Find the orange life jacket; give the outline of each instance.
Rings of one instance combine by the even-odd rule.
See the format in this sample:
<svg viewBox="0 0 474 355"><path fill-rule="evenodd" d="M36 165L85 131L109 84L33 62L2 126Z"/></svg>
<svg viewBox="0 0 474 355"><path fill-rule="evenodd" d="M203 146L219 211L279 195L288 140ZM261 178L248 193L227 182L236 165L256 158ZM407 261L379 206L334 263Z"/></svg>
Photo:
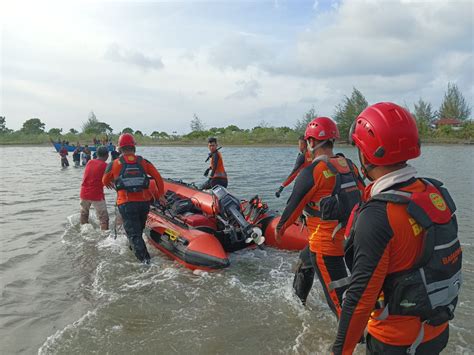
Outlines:
<svg viewBox="0 0 474 355"><path fill-rule="evenodd" d="M387 191L374 196L359 209L349 221L346 232L349 239L346 248L346 263L351 270L353 250L352 246L354 229L358 212L373 201L386 202L387 219L394 233L386 255L379 262L388 263L388 271L379 300L382 305L380 309L374 310L368 323L368 332L383 343L402 346L415 345L433 339L444 331L457 303L457 295L461 282L461 249L457 235L457 224L454 216L455 206L446 189L440 188L442 184L433 180L420 179L412 184L399 190Z"/></svg>
<svg viewBox="0 0 474 355"><path fill-rule="evenodd" d="M158 196L161 196L164 192L164 188L163 181L160 174L152 164L146 160L134 154L124 154L121 159L117 159L111 162L107 167L102 180L105 186L109 186L115 184L120 177L123 167L122 160L124 160L128 163L135 164L140 164L144 172L155 180L158 191ZM147 188L143 187L140 191L128 191L124 188L117 191L117 205L120 205L129 202L149 201L153 199L153 196Z"/></svg>
<svg viewBox="0 0 474 355"><path fill-rule="evenodd" d="M218 157L217 166L217 168L213 171L211 179L218 179L216 178L223 179L227 179L227 175L225 170L224 167L224 163L222 158L222 154L218 151L215 153ZM213 169L214 165L214 155L215 157L214 153L211 157L210 164L210 168Z"/></svg>
<svg viewBox="0 0 474 355"><path fill-rule="evenodd" d="M313 169L313 175L316 185L315 192L310 201L303 210L310 233L309 242L312 251L326 255L340 256L344 254L343 242L344 238L344 230L343 228L346 224L353 206L361 201L361 192L360 190L363 186L359 178L356 170L351 161L341 156L319 160Z"/></svg>

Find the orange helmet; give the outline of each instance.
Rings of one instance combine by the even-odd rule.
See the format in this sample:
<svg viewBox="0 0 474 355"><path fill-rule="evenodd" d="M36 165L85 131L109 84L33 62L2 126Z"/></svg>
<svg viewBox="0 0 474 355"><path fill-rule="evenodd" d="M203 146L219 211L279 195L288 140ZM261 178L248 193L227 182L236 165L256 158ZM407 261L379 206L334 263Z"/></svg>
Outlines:
<svg viewBox="0 0 474 355"><path fill-rule="evenodd" d="M304 139L313 138L319 141L324 141L326 140L339 138L339 132L336 123L331 119L327 117L318 117L309 122L305 131Z"/></svg>
<svg viewBox="0 0 474 355"><path fill-rule="evenodd" d="M130 146L134 147L136 144L135 140L132 134L128 133L123 133L125 134L121 134L119 138L118 143L119 148Z"/></svg>

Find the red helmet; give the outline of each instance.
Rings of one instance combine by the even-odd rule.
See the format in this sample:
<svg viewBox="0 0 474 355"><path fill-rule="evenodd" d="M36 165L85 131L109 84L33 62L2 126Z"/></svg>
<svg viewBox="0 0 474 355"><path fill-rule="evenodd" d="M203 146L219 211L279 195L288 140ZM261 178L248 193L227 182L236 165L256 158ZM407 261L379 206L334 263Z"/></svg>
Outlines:
<svg viewBox="0 0 474 355"><path fill-rule="evenodd" d="M402 162L418 157L420 154L420 144L416 122L410 113L404 108L393 103L387 102L381 102L368 107L359 115L352 125L349 137L361 151L370 164L377 165L390 165Z"/></svg>
<svg viewBox="0 0 474 355"><path fill-rule="evenodd" d="M331 119L327 117L318 117L309 122L306 128L304 138L306 139L310 138L310 137L320 141L339 138L339 132L336 123Z"/></svg>
<svg viewBox="0 0 474 355"><path fill-rule="evenodd" d="M127 146L135 146L136 144L135 140L132 134L128 133L123 133L125 134L121 134L119 138L118 143L119 148L121 148Z"/></svg>

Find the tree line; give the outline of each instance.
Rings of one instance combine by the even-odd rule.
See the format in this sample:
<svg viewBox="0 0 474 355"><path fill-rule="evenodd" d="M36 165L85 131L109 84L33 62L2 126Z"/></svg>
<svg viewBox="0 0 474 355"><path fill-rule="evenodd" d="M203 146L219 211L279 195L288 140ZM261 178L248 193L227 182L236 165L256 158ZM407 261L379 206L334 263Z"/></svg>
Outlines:
<svg viewBox="0 0 474 355"><path fill-rule="evenodd" d="M293 127L274 127L263 120L251 129L242 129L235 125L230 125L226 127L212 127L208 129L202 120L195 113L190 123L191 132L184 135L170 134L163 131L154 131L149 135L137 130L127 127L115 134L111 126L107 123L99 120L93 111L89 114L88 118L83 124L80 132L73 128L66 132L59 128L52 128L46 131L45 124L38 118L31 118L25 121L20 130L14 131L6 127L6 118L0 115L0 143L41 143L50 138L55 139L65 138L70 141L95 137L107 137L115 140L120 133L133 133L138 141L144 143L169 142L198 143L210 136L218 136L221 142L235 144L270 143L291 143L304 133L307 123L319 114L313 105L301 118L297 119ZM465 139L472 139L474 135L473 123L470 119L471 108L458 88L455 84L449 83L442 102L438 110L433 109L432 105L421 98L414 104L413 111L406 107L415 117L422 139L450 138ZM355 118L368 106L368 102L362 93L354 87L351 95L346 97L336 106L333 118L338 124L342 141L347 139L349 130ZM454 118L464 122L461 130L453 131L450 126L444 126L437 130L433 129L433 121L443 118Z"/></svg>
<svg viewBox="0 0 474 355"><path fill-rule="evenodd" d="M474 129L472 121L470 120L471 108L456 85L449 82L440 107L437 111L433 109L432 105L421 98L414 104L413 111L405 105L406 109L412 113L416 120L421 137L426 139L435 138L450 138L472 139L474 135ZM294 137L303 134L307 125L313 118L319 116L316 109L313 105L301 118L297 120L293 128L285 127L269 127L267 123L260 124L251 130L242 130L235 126L229 126L225 128L215 128L205 129L205 125L195 113L190 125L191 132L184 137L199 138L215 135L224 135L227 139L230 132L233 136L237 132L244 132L251 136L257 136L262 135L273 136L275 140L290 136ZM347 140L350 128L355 119L369 104L365 97L357 88L353 88L351 95L343 98L342 102L336 106L334 115L330 117L337 122L342 141ZM444 126L439 129L434 129L434 121L444 118L453 118L463 122L462 129L455 132L450 126Z"/></svg>

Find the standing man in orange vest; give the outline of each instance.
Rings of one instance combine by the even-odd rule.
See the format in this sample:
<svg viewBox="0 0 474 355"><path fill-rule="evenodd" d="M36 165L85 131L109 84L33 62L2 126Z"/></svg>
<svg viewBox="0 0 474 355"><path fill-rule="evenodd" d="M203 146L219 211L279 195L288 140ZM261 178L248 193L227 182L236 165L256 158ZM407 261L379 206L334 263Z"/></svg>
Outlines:
<svg viewBox="0 0 474 355"><path fill-rule="evenodd" d="M164 195L164 185L161 176L152 163L140 156L135 155L136 148L136 143L133 136L128 133L124 133L119 138L118 144L121 157L109 163L102 179L104 186L117 189L117 204L124 223L124 228L136 257L142 262L148 264L150 260L150 256L148 252L142 236L150 206L150 202L153 198L148 189L150 176L155 180L158 192L158 198Z"/></svg>
<svg viewBox="0 0 474 355"><path fill-rule="evenodd" d="M334 354L351 354L367 327L367 354L439 354L447 345L449 334L448 321L453 318L461 282L462 251L457 235L456 208L452 199L442 183L434 179L415 177L416 170L406 162L420 156L420 143L415 120L407 110L393 103L383 102L367 107L356 119L352 127L350 137L358 148L362 172L372 183L365 188L364 203L352 215L346 229L347 236L346 257L347 265L351 271L351 280L344 300L336 339L332 349Z"/></svg>
<svg viewBox="0 0 474 355"><path fill-rule="evenodd" d="M225 170L222 155L219 151L220 148L217 147L217 140L214 136L208 139L208 147L210 152L207 160L206 161L210 159L210 165L208 169L204 172L204 176L207 177L209 176L208 180L201 186L201 189L209 189L217 185L228 187L228 182L227 175Z"/></svg>
<svg viewBox="0 0 474 355"><path fill-rule="evenodd" d="M303 169L312 163L312 158L310 153L307 148L307 143L303 135L298 138L298 145L300 153L298 155L293 169L290 174L275 193L275 197L279 198L283 189L292 183L293 181Z"/></svg>
<svg viewBox="0 0 474 355"><path fill-rule="evenodd" d="M314 159L311 164L301 171L296 180L293 190L277 227L276 239L279 241L287 228L292 224L303 214L310 234L308 247L301 252L293 284L296 293L304 305L312 286L315 272L320 280L328 305L338 318L340 312L344 288L333 289L329 288L330 283L347 277L346 267L344 261L344 228L351 211L354 206L361 201L361 192L363 185L356 168L350 160L340 155L334 154L333 150L335 139L339 138L339 131L334 121L327 117L317 117L308 124L305 133L308 148Z"/></svg>

